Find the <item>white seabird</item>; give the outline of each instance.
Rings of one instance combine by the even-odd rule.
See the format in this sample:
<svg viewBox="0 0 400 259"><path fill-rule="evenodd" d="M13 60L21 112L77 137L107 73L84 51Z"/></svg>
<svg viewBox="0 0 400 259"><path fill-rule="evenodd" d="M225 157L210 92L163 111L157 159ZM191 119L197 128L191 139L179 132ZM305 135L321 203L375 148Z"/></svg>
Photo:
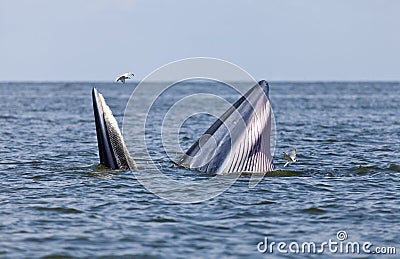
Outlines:
<svg viewBox="0 0 400 259"><path fill-rule="evenodd" d="M131 72L127 72L116 78L115 82L121 81L124 85L126 79L132 79L130 78L134 76L135 75Z"/></svg>
<svg viewBox="0 0 400 259"><path fill-rule="evenodd" d="M293 149L293 150L290 155L290 156L284 152L283 153L284 158L287 162L285 163L284 167L286 167L290 164L296 162L297 162L296 157L296 149Z"/></svg>

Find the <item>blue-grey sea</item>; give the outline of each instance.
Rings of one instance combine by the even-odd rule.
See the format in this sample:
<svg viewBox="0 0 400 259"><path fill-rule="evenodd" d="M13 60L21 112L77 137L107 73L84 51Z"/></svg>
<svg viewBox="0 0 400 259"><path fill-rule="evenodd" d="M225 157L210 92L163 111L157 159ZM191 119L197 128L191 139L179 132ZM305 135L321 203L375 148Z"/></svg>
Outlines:
<svg viewBox="0 0 400 259"><path fill-rule="evenodd" d="M400 253L400 82L270 82L270 98L276 122L276 144L274 162L279 171L267 174L257 186L249 188L250 175L241 176L228 190L215 197L198 203L181 203L161 198L144 187L137 179L134 172L110 170L99 165L96 135L90 90L95 86L102 93L121 127L126 105L136 83L127 84L80 82L24 82L12 83L2 82L0 89L0 258L231 258L317 257L322 255L340 258L347 256L361 258L378 257L377 252ZM212 82L187 82L156 102L145 133L154 139L147 146L167 175L179 175L192 181L203 180L204 176L197 172L174 167L167 157L163 157L162 144L158 139L160 123L156 123L166 102L174 101L179 94L206 89L232 102L240 96ZM213 123L213 116L200 116L182 124L179 138L183 148L187 148ZM323 253L295 253L295 243L315 242L318 247L330 240L338 245L325 246ZM371 254L340 251L340 243L346 246L347 242L370 243ZM283 152L290 152L293 147L297 149L298 161L283 170ZM147 173L140 153L133 155L141 173ZM273 243L287 243L278 251L277 245L268 248ZM207 104L207 108L212 109L212 104Z"/></svg>

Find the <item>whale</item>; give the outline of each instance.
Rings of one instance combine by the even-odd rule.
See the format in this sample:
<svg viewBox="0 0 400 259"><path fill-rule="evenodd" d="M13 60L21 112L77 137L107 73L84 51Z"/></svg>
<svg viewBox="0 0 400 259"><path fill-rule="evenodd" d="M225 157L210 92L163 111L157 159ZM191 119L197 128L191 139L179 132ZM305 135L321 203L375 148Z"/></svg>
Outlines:
<svg viewBox="0 0 400 259"><path fill-rule="evenodd" d="M272 110L269 98L269 84L264 80L260 80L242 96L210 126L206 132L176 161L171 161L177 166L191 170L195 170L204 173L219 174L243 172L250 173L265 173L275 170L271 149ZM103 96L93 87L92 96L94 113L99 155L101 164L112 169L123 169L136 170L136 164L127 149L117 123Z"/></svg>
<svg viewBox="0 0 400 259"><path fill-rule="evenodd" d="M214 122L211 126L185 153L179 160L177 164L185 168L199 171L203 173L212 173L216 174L231 173L266 173L275 170L273 159L271 152L271 144L272 110L269 98L269 86L266 80L261 80L236 101L227 111Z"/></svg>
<svg viewBox="0 0 400 259"><path fill-rule="evenodd" d="M99 155L100 159L100 164L111 169L117 169L136 170L136 164L126 147L126 146L116 120L112 113L103 96L96 88L92 88L92 96L93 108L95 123Z"/></svg>

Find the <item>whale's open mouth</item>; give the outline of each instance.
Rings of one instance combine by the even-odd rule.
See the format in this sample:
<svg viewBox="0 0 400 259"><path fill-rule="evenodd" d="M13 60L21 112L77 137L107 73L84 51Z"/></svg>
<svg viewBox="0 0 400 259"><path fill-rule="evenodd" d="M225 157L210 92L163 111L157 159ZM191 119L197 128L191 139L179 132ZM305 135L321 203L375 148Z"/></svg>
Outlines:
<svg viewBox="0 0 400 259"><path fill-rule="evenodd" d="M136 169L136 165L128 151L125 144L117 122L113 115L111 110L106 103L102 95L98 92L96 88L92 88L92 97L95 121L98 144L99 155L101 164L112 169L125 169L132 170Z"/></svg>
<svg viewBox="0 0 400 259"><path fill-rule="evenodd" d="M272 111L269 99L269 87L267 81L263 80L254 86L229 108L189 149L176 164L185 168L197 170L201 172L217 174L239 172L269 172L274 170L273 158L270 150L271 126ZM93 87L92 96L100 160L101 164L113 169L136 169L136 164L128 152L116 120L101 94Z"/></svg>

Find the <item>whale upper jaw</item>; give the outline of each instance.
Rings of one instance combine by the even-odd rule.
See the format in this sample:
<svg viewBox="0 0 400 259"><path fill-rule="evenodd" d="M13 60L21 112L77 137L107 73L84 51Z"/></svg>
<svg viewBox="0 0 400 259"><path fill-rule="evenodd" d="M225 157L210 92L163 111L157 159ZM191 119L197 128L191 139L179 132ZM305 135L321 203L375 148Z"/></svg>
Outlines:
<svg viewBox="0 0 400 259"><path fill-rule="evenodd" d="M129 153L126 147L117 123L110 109L106 103L102 95L98 92L96 88L92 88L92 95L93 107L95 122L99 154L100 158L100 164L112 169L123 169L132 170L136 169L136 165Z"/></svg>

